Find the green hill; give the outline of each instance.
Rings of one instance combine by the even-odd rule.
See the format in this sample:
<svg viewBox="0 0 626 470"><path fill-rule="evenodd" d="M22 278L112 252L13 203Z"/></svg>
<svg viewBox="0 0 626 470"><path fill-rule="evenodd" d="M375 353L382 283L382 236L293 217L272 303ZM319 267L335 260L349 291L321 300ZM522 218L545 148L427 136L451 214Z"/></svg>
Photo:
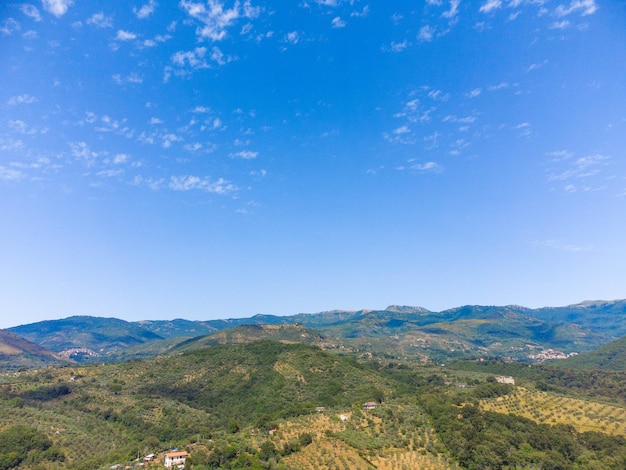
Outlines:
<svg viewBox="0 0 626 470"><path fill-rule="evenodd" d="M4 370L15 370L23 368L35 368L68 363L68 360L38 345L5 330L0 330L0 368Z"/></svg>
<svg viewBox="0 0 626 470"><path fill-rule="evenodd" d="M87 351L76 351L80 359L87 359L106 355L142 343L162 339L159 335L142 328L137 324L113 318L105 318L86 316L74 316L65 319L46 321L10 328L11 332L43 347L58 353L74 350L89 350Z"/></svg>
<svg viewBox="0 0 626 470"><path fill-rule="evenodd" d="M623 337L604 345L593 351L577 355L564 360L553 363L552 365L562 368L568 368L586 370L600 369L605 370L626 371L626 337Z"/></svg>
<svg viewBox="0 0 626 470"><path fill-rule="evenodd" d="M171 353L175 353L185 351L228 344L240 344L247 343L264 339L287 343L298 343L322 346L327 342L322 335L313 330L297 324L273 325L264 325L244 325L224 330L205 336L189 339L176 345L172 348Z"/></svg>
<svg viewBox="0 0 626 470"><path fill-rule="evenodd" d="M615 339L626 336L626 300L614 300L612 301L587 301L563 307L547 307L530 310L531 314L546 321L575 324L587 327L597 333L605 335L609 338Z"/></svg>

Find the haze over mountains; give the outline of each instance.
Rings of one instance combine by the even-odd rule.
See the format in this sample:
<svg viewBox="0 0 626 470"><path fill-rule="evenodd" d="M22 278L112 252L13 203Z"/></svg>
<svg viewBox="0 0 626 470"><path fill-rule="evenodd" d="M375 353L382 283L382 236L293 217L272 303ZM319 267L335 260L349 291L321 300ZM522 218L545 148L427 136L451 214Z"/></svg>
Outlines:
<svg viewBox="0 0 626 470"><path fill-rule="evenodd" d="M258 315L247 318L194 321L181 319L128 322L120 319L82 316L40 322L9 328L8 332L32 343L32 347L22 349L29 361L18 361L15 353L8 362L15 367L58 362L63 359L84 362L95 361L118 361L149 357L224 343L241 343L259 339L271 339L287 342L303 342L357 356L366 355L425 361L444 361L457 358L498 357L527 361L535 361L590 351L626 335L626 300L588 301L566 306L531 309L521 306L464 306L436 313L420 307L391 305L384 310L332 311L288 316ZM38 361L33 362L34 345L39 347ZM3 349L8 350L9 340Z"/></svg>

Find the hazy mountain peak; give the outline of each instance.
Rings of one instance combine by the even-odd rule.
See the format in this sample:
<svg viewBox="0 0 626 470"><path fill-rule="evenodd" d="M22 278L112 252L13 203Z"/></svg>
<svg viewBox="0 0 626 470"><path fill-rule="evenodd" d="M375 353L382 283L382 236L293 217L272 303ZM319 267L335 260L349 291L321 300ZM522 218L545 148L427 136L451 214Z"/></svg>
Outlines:
<svg viewBox="0 0 626 470"><path fill-rule="evenodd" d="M389 305L385 310L390 312L399 313L427 313L430 311L422 307L414 306Z"/></svg>

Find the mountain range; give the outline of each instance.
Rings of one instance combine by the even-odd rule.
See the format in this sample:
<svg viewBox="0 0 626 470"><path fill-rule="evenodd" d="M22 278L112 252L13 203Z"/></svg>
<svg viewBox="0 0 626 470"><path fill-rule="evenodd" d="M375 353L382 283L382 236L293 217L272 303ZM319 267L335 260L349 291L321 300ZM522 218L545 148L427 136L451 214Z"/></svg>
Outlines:
<svg viewBox="0 0 626 470"><path fill-rule="evenodd" d="M465 306L437 312L418 307L392 305L383 310L334 311L286 316L258 315L246 318L197 321L178 319L168 321L150 320L131 322L115 318L77 316L34 323L10 328L6 331L38 346L43 354L33 356L32 346L28 353L30 362L36 356L41 364L56 363L64 357L68 360L83 362L96 361L116 362L125 360L150 357L226 343L241 343L258 339L272 339L287 342L304 342L357 357L364 356L438 362L459 358L496 357L527 361L532 357L550 358L550 354L558 356L590 351L626 335L626 300L588 301L562 307L548 307L532 309L521 306ZM0 351L9 348L9 343L3 335L0 339Z"/></svg>

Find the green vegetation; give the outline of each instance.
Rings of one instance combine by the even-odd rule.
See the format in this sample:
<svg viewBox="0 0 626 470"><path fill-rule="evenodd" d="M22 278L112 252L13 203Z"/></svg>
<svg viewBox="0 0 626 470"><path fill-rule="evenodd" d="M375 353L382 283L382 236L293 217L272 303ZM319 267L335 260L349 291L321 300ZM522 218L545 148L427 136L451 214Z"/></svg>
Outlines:
<svg viewBox="0 0 626 470"><path fill-rule="evenodd" d="M590 352L571 357L562 361L554 362L552 365L559 368L563 368L585 370L600 369L605 370L626 371L626 337L622 337Z"/></svg>
<svg viewBox="0 0 626 470"><path fill-rule="evenodd" d="M253 331L274 334L282 329L295 336L312 333L304 327L281 327L242 327L228 334L245 338L238 344L220 344L162 357L123 363L57 367L2 376L0 383L0 432L7 433L0 451L3 468L74 469L106 469L115 464L135 466L148 453L158 454L153 466L162 467L164 450L176 447L190 452L187 468L332 469L471 468L612 469L626 466L626 442L623 437L625 411L619 406L626 383L623 373L611 371L576 371L493 361L457 363L446 367L388 360L362 361L330 353L311 345L264 340L247 342ZM518 386L496 383L495 375L514 375ZM372 400L379 406L366 412L361 405ZM552 411L559 406L567 411L567 416Z"/></svg>
<svg viewBox="0 0 626 470"><path fill-rule="evenodd" d="M31 465L39 464L46 461L51 462L61 462L65 459L63 454L56 448L52 444L46 435L29 426L21 425L14 425L0 432L0 470L7 470L16 468L22 464Z"/></svg>

